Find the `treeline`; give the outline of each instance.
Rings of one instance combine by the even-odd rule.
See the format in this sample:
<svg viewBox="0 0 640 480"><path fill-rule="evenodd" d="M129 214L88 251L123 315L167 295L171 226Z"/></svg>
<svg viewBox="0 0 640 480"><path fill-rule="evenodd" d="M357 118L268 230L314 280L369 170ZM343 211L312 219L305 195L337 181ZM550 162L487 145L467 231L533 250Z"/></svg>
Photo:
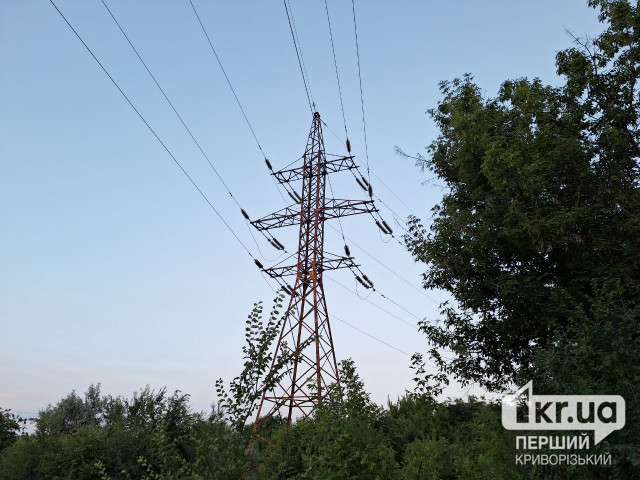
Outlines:
<svg viewBox="0 0 640 480"><path fill-rule="evenodd" d="M99 386L91 386L82 398L74 392L41 412L36 422L36 433L20 436L18 423L3 431L0 476L2 480L45 479L234 479L251 469L246 478L283 479L428 479L547 478L544 473L516 471L513 455L513 436L501 428L498 406L475 399L440 403L424 395L408 394L383 408L371 403L349 361L342 365L343 378L347 386L344 403L321 406L313 419L295 422L288 436L284 425L274 422L266 427L267 435L277 445L265 456L266 447L258 442L250 456L245 454L251 435L251 427L235 428L216 410L206 414L191 412L188 395L143 389L130 399L101 395ZM6 411L3 416L6 422L11 414ZM579 478L573 475L564 478Z"/></svg>
<svg viewBox="0 0 640 480"><path fill-rule="evenodd" d="M22 423L5 410L2 415L0 467L0 480L174 479L193 480L245 478L250 479L341 479L419 480L426 479L544 479L633 478L633 471L623 462L604 467L515 466L515 434L502 428L499 405L476 398L439 402L426 393L408 393L383 407L372 403L351 361L340 364L342 388L326 396L312 418L295 422L288 433L283 421L274 420L261 431L275 446L254 439L252 451L246 453L251 437L251 424L237 425L217 407L207 414L191 411L188 395L144 388L128 399L101 394L99 385L90 387L82 398L74 392L41 412L35 422L35 434L20 434Z"/></svg>

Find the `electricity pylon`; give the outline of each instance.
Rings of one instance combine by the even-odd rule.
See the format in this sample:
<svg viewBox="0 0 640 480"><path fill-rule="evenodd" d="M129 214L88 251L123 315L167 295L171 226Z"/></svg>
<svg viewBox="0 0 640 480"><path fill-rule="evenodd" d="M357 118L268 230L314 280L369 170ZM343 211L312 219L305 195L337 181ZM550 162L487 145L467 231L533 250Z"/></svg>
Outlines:
<svg viewBox="0 0 640 480"><path fill-rule="evenodd" d="M372 200L355 201L325 198L326 174L357 168L352 156L344 156L326 160L320 115L315 111L304 155L302 166L271 173L280 183L285 184L302 180L301 194L289 194L296 198L297 203L260 219L250 222L259 230L266 230L299 224L299 238L296 264L272 267L263 270L271 277L281 282L284 276L295 275L294 288L287 287L290 299L271 365L272 371L278 357L286 353L293 356L294 360L291 370L269 391L263 393L253 428L254 435L265 440L260 434L260 428L274 415L286 416L288 428L294 418L301 416L308 417L331 383L339 384L339 377L323 283L323 271L356 267L351 256L338 256L324 252L324 221L345 216L377 211Z"/></svg>

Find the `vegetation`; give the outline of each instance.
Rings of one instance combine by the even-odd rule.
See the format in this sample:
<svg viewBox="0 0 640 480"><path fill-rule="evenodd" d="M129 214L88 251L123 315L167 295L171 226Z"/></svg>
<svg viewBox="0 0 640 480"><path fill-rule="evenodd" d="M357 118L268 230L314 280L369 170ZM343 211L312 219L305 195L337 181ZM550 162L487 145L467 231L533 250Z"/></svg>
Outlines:
<svg viewBox="0 0 640 480"><path fill-rule="evenodd" d="M246 362L242 373L232 381L227 392L221 380L217 382L219 400L209 413L195 412L190 408L188 395L144 388L129 399L102 394L99 385L91 385L83 397L74 392L40 412L35 422L35 432L27 435L21 425L25 421L3 410L0 443L0 480L46 479L61 480L117 479L168 480L172 479L201 480L244 478L251 479L331 479L412 480L435 479L538 479L627 478L631 471L625 463L609 466L597 478L587 468L517 467L514 461L514 433L501 428L499 404L475 398L451 401L436 401L429 386L429 376L419 355L414 356L415 389L383 407L372 402L351 360L340 362L341 385L331 385L311 418L297 420L288 431L283 422L276 418L260 431L275 444L271 448L258 441L248 456L246 450L251 438L250 422L255 412L256 391L267 386L257 372L263 371L264 348L272 340L270 330L278 325L272 321L282 297L278 297L271 318L262 323L262 305L257 303L247 322Z"/></svg>
<svg viewBox="0 0 640 480"><path fill-rule="evenodd" d="M244 370L227 386L217 381L218 402L209 413L193 412L187 395L144 388L129 399L101 394L99 385L91 386L82 398L74 392L39 413L33 434L25 434L23 420L7 410L0 410L0 479L231 479L240 477L266 479L525 479L640 478L640 184L639 180L640 98L640 7L626 0L589 0L606 29L597 39L576 39L576 47L559 52L555 61L564 84L555 88L537 79L504 81L496 98L485 99L470 75L441 84L443 99L430 113L441 131L426 155L416 157L419 167L433 171L448 187L428 231L417 218L410 219L406 243L414 258L425 263L424 287L448 290L455 303L443 305L443 324L421 323L441 372L430 375L424 367L423 354L414 355L415 389L383 407L372 403L352 361L340 362L341 386L332 386L310 419L300 419L288 429L277 418L265 426L265 434L275 443L273 448L256 447L246 455L257 400L291 364L292 356L282 359L274 375L268 376L269 348L279 329L283 296L277 298L268 320L262 321L262 304L256 304L248 319ZM443 385L453 376L465 383L476 382L496 393L533 380L537 392L560 394L618 394L626 398L626 426L601 442L596 450L612 453L612 466L518 466L514 461L514 434L501 427L499 405L482 399L438 401ZM443 347L453 351L453 361L447 361L438 354Z"/></svg>
<svg viewBox="0 0 640 480"><path fill-rule="evenodd" d="M449 291L455 303L443 305L444 320L441 324L421 323L421 329L433 345L432 353L441 365L441 375L433 380L447 380L443 373L499 391L534 380L537 393L574 394L620 394L627 400L626 427L608 440L605 448L636 474L640 465L640 234L640 82L640 9L637 3L624 0L588 0L607 29L595 39L575 39L575 46L556 54L557 73L565 80L559 88L545 85L538 79L504 81L496 98L485 99L470 75L440 85L444 98L430 113L440 130L440 136L427 147L428 155L414 157L421 168L432 170L448 189L435 211L429 231L414 217L405 242L417 261L425 262L424 287ZM442 346L454 352L453 361L445 362L437 352Z"/></svg>
<svg viewBox="0 0 640 480"><path fill-rule="evenodd" d="M385 408L372 404L351 361L341 362L343 392L334 391L318 410L314 419L295 422L289 434L283 426L274 428L271 437L276 445L258 468L250 473L247 478L282 479L361 479L486 478L490 475L500 478L520 478L512 465L511 435L499 427L498 407L476 400L437 403L428 396L409 393ZM39 413L34 434L20 436L4 449L0 458L0 479L234 479L256 464L244 452L251 436L217 409L206 415L190 411L187 395L144 389L129 399L101 395L99 386L91 386L83 398L73 393Z"/></svg>
<svg viewBox="0 0 640 480"><path fill-rule="evenodd" d="M577 41L580 45L557 54L558 73L567 79L562 87L544 86L539 79L504 82L496 99L484 99L471 76L440 84L444 99L430 113L442 133L428 148L429 158L418 157L418 166L434 171L449 189L434 211L434 220L429 232L413 217L407 243L416 259L428 264L424 287L445 289L454 296L458 307L447 305L445 327L423 325L423 330L436 345L448 347L460 354L452 367L459 376L498 390L521 376L528 379L534 373L536 353L554 343L554 338L603 308L612 308L623 325L622 311L633 316L640 298L640 187L639 180L640 98L638 88L640 69L640 10L625 1L592 0L588 3L601 9L600 20L609 22L609 28L595 40Z"/></svg>

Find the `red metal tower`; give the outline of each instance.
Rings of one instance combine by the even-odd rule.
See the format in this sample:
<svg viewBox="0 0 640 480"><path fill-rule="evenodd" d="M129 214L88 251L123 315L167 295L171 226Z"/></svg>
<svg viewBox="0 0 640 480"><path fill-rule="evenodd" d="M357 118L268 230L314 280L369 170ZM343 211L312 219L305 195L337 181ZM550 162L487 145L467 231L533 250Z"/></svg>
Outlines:
<svg viewBox="0 0 640 480"><path fill-rule="evenodd" d="M287 275L295 275L295 284L290 290L290 299L272 361L272 370L276 363L276 359L288 349L295 359L291 372L270 391L263 394L254 425L254 434L260 438L259 430L274 415L286 416L288 427L296 416L308 416L330 383L339 383L339 378L323 283L323 271L356 267L352 257L332 255L324 252L324 224L325 220L351 215L376 211L372 200L353 201L349 200L325 199L326 174L357 168L352 156L339 156L328 160L325 153L320 115L315 111L304 155L302 166L271 173L282 184L302 180L301 195L297 195L299 202L251 223L260 231L299 224L299 240L296 264L272 267L263 270L271 277L280 280ZM308 388L311 382L314 388Z"/></svg>

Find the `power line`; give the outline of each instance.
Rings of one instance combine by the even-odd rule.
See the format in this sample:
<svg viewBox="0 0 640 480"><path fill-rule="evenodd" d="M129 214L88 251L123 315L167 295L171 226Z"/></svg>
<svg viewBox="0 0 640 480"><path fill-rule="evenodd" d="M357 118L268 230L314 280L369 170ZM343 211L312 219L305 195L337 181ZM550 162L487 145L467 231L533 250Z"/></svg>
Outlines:
<svg viewBox="0 0 640 480"><path fill-rule="evenodd" d="M331 24L328 6L327 0L324 0L328 25L330 37L333 56L335 70L340 102L343 120L346 140L348 140L348 134L345 114L341 87L338 70L333 37Z"/></svg>
<svg viewBox="0 0 640 480"><path fill-rule="evenodd" d="M311 91L310 81L307 72L291 6L288 0L284 0L285 7L302 77L310 108L315 105ZM348 136L341 89L330 20L327 2L325 1L325 6L329 28L333 55L345 132L348 142ZM356 47L358 55L358 63L361 101L365 139L365 149L367 161L367 173L370 179L367 139L361 76L357 31L355 20L355 8L352 4L354 11L354 27L356 38ZM208 35L207 36L209 43L242 111L256 141L260 147L254 132L250 125L245 113L217 55ZM333 315L331 316L377 341L407 356L410 355L349 323ZM413 328L417 328L396 315L381 307L368 299L364 299L381 310ZM378 290L374 289L381 296L419 320L421 319ZM377 196L375 197L395 215L400 216ZM202 28L206 32L191 0L189 0ZM330 279L344 288L357 295L354 291L334 280ZM343 240L346 238L340 221L340 230ZM385 184L376 176L387 189L392 190ZM332 186L329 179L329 185L333 195ZM393 191L391 192L406 206ZM263 274L263 279L270 285L266 278ZM327 124L323 122L331 131L335 135Z"/></svg>
<svg viewBox="0 0 640 480"><path fill-rule="evenodd" d="M359 165L354 168L360 176L360 179L352 169L349 170L360 187L367 191L371 199L375 198L377 200L389 210L400 227L408 233L408 231L400 222L397 218L399 215L385 202L376 194L374 192L370 182L366 179L360 170ZM389 235L401 245L403 245L401 241L395 236L378 211L373 212L369 212L369 214L373 219L378 227L387 235ZM338 136L330 127L326 122L322 121L322 122L336 138L340 139ZM386 226L388 231L382 228Z"/></svg>
<svg viewBox="0 0 640 480"><path fill-rule="evenodd" d="M342 228L340 232L332 225L328 225L337 232L342 234L347 240L369 256L397 277L417 291L434 302L439 303L439 302L414 285L405 278L383 263L378 258L367 251L350 238L344 235ZM323 123L335 137L341 140L337 134L333 131L327 123L323 121ZM382 201L378 195L374 195L376 199L380 201L384 205L393 213L395 213L386 203ZM397 195L392 191L393 195L397 197ZM355 173L352 173L357 180ZM390 187L386 186L391 191Z"/></svg>
<svg viewBox="0 0 640 480"><path fill-rule="evenodd" d="M339 321L347 325L360 333L365 335L386 346L411 358L411 355L396 347L386 342L362 329L338 317L332 313L331 318ZM266 277L263 274L263 278L271 290L275 293L277 292L271 285ZM276 281L281 288L284 286L276 280Z"/></svg>
<svg viewBox="0 0 640 480"><path fill-rule="evenodd" d="M367 136L365 114L363 95L362 80L360 62L359 47L357 29L356 15L355 10L355 0L352 0L353 23L354 27L355 38L357 58L358 73L359 79L360 94L362 115L363 128L364 134L365 152L367 164L367 173L370 181L370 175L369 160L368 151Z"/></svg>
<svg viewBox="0 0 640 480"><path fill-rule="evenodd" d="M49 0L65 22L98 64L101 68L138 116L180 169L190 182L192 184L234 237L252 259L254 258L250 251L207 197L191 177L151 126L114 79L93 52L60 10L53 0Z"/></svg>
<svg viewBox="0 0 640 480"><path fill-rule="evenodd" d="M420 328L412 324L401 318L372 301L367 297L360 297L357 292L347 287L334 279L329 277L329 279L340 286L344 289L357 296L361 300L366 301L385 313L391 316L414 329L420 331ZM404 311L415 318L419 321L423 321L424 320L411 312L398 303L393 300L389 297L383 294L379 290L374 287L371 287L373 291L377 292L381 296L403 310ZM445 360L451 361L452 359L448 357L442 356Z"/></svg>
<svg viewBox="0 0 640 480"><path fill-rule="evenodd" d="M338 317L334 314L332 314L332 318L337 320L347 325L357 331L390 348L410 358L413 356L398 348L393 345L388 343L373 335ZM430 362L425 361L425 364L434 368L439 369L436 365Z"/></svg>
<svg viewBox="0 0 640 480"><path fill-rule="evenodd" d="M409 231L402 225L398 219L400 217L401 217L398 213L379 197L379 196L375 195L376 199L390 211L396 221L396 222L400 227L402 229L407 233L409 233Z"/></svg>
<svg viewBox="0 0 640 480"><path fill-rule="evenodd" d="M237 103L252 134L254 139L264 158L266 157L253 128L237 95L223 66L215 48L214 47L212 42L195 7L192 0L189 0L190 4L205 35L212 51L234 96Z"/></svg>
<svg viewBox="0 0 640 480"><path fill-rule="evenodd" d="M377 200L389 210L398 224L404 231L408 233L408 230L400 223L401 222L397 219L402 217L377 195L374 192L372 196ZM322 121L323 125L341 142L343 141L340 138L326 122ZM380 180L383 185L406 206L406 205L390 188ZM363 179L364 177L360 171L359 167L356 167L356 169ZM351 171L352 174L357 181L360 181L353 171ZM378 179L380 178L374 173L370 173ZM377 220L372 212L372 217ZM395 237L393 234L390 236Z"/></svg>
<svg viewBox="0 0 640 480"><path fill-rule="evenodd" d="M333 313L332 313L330 318L337 320L364 335L410 358L412 357L412 355L362 329L340 318ZM277 293L277 290L272 287L269 281L261 270L262 277L266 284L271 289L273 293ZM438 368L435 364L428 362L424 362L428 365L434 368ZM378 308L393 316L394 315L379 306ZM353 293L356 293L341 284L340 285ZM276 281L281 288L284 286L276 279ZM407 324L414 328L415 328L412 324ZM339 282L334 280L335 284ZM400 319L404 323L409 323L404 321ZM377 305L372 302L372 304Z"/></svg>
<svg viewBox="0 0 640 480"><path fill-rule="evenodd" d="M332 318L337 320L345 324L359 332L390 348L408 357L412 357L413 356L404 351L392 345L369 333L338 317L334 314L332 314Z"/></svg>
<svg viewBox="0 0 640 480"><path fill-rule="evenodd" d="M371 172L371 176L372 175L388 190L413 214L417 216L413 210L390 188L379 176L374 173L376 172ZM343 141L328 124L323 120L323 125L341 142ZM378 195L374 195L376 198L394 213L395 213L387 204L382 201ZM400 217L402 216L396 213L396 216Z"/></svg>
<svg viewBox="0 0 640 480"><path fill-rule="evenodd" d="M398 244L403 245L401 241L396 236L390 226L386 222L378 210L368 212L376 224L380 231L380 237L383 243L389 243L390 240L385 242L382 238L382 232L398 242ZM362 174L358 166L354 167L360 176L360 179L352 169L350 171L354 178L361 188L368 192L370 198L373 200L374 198L387 207L392 212L392 216L396 219L392 209L375 194L373 193L373 189L371 184ZM401 228L406 230L401 224Z"/></svg>
<svg viewBox="0 0 640 480"><path fill-rule="evenodd" d="M383 298L388 301L392 303L406 313L413 317L420 322L426 318L420 317L407 309L399 303L394 300L390 297L384 294L377 288L374 285L362 271L359 266L355 266L362 279L369 283L368 285L362 282L365 287L370 289L375 292ZM363 298L358 295L356 291L350 291L363 300L368 300L368 298ZM349 289L343 285L340 285L344 288ZM355 280L358 280L357 275ZM404 320L400 320L406 323ZM353 272L355 276L355 272L351 271Z"/></svg>
<svg viewBox="0 0 640 480"><path fill-rule="evenodd" d="M260 255L265 261L272 262L279 260L284 254L288 253L285 248L280 254L273 258L269 258L263 253L261 248L254 235L252 228L253 228L249 220L246 221L247 228L252 239ZM261 232L273 247L275 247L278 244L274 245L269 237L263 232ZM275 237L270 237L273 238Z"/></svg>
<svg viewBox="0 0 640 480"><path fill-rule="evenodd" d="M309 76L307 71L303 53L302 44L299 38L297 30L295 21L295 17L292 6L290 0L284 0L287 2L291 19L291 24L292 24L296 42L297 42L300 53L300 57L302 64L303 71L309 88L309 92L311 99L312 104L315 110L315 102Z"/></svg>
<svg viewBox="0 0 640 480"><path fill-rule="evenodd" d="M351 289L340 282L328 276L329 280L355 295L356 295L362 300L367 302L371 304L380 310L414 329L418 330L418 327L405 320L389 311L367 298L363 298L358 296L357 292Z"/></svg>
<svg viewBox="0 0 640 480"><path fill-rule="evenodd" d="M197 141L196 139L158 82L156 78L150 70L111 11L103 0L101 1L124 36L155 83L191 137L207 160L209 164L239 208L242 208L236 199ZM220 67L241 111L259 149L265 155L256 135L225 70L208 34L192 1L190 3L194 12ZM410 312L393 300L376 290L380 295L419 320L421 319ZM415 327L387 310L368 300L371 303L386 313L415 328ZM341 221L340 227L342 238L345 239ZM259 251L261 252L259 245L253 236L251 235ZM339 285L357 295L357 294L340 283ZM339 82L338 71L336 62L336 74ZM297 40L297 33L294 26L294 35ZM335 50L333 50L333 39L332 41L332 49L334 52L334 64L335 62ZM333 196L333 189L329 179L329 184ZM385 206L391 210L382 200L378 198ZM306 75L306 69L303 63L303 70ZM342 104L342 97L340 93L341 106ZM345 121L345 134L347 131ZM343 111L343 121L344 119L344 109Z"/></svg>
<svg viewBox="0 0 640 480"><path fill-rule="evenodd" d="M425 319L421 318L416 315L388 296L384 294L374 287L373 290L376 292L381 296L401 309L408 314L420 321L424 320Z"/></svg>
<svg viewBox="0 0 640 480"><path fill-rule="evenodd" d="M358 297L361 300L368 302L381 311L405 324L413 329L420 331L420 329L415 325L401 318L383 307L372 301L367 297L362 297L355 291L346 286L340 282L330 277L327 277L329 280ZM424 320L413 313L386 295L381 292L376 288L372 286L372 290L379 294L383 298L389 301L419 321ZM340 321L347 324L353 328L370 337L384 344L409 356L411 356L393 346L382 341L381 340L365 331L358 328L338 318L332 314L332 318L335 318ZM443 356L444 360L452 361L451 358ZM438 368L434 365L427 362L427 363L435 368Z"/></svg>
<svg viewBox="0 0 640 480"><path fill-rule="evenodd" d="M146 70L181 123L216 175L238 207L242 209L239 203L224 180L207 155L175 107L156 78L147 65L136 48L133 44L121 25L116 18L104 0L101 0L104 6L127 41Z"/></svg>
<svg viewBox="0 0 640 480"><path fill-rule="evenodd" d="M303 81L307 97L310 110L313 115L313 110L311 98L301 59L301 53L299 50L294 31L287 1L288 0L283 0L291 33L292 38L296 52L297 57L301 74Z"/></svg>
<svg viewBox="0 0 640 480"><path fill-rule="evenodd" d="M344 236L350 243L354 245L378 263L394 275L405 283L410 286L417 291L427 298L437 303L441 303L440 302L427 294L421 289L420 289L414 285L408 280L382 262L375 256L370 253L358 244L351 238L347 236ZM333 225L329 224L330 227L336 231L338 231Z"/></svg>
<svg viewBox="0 0 640 480"><path fill-rule="evenodd" d="M192 0L189 0L192 8L195 14L199 24L207 40L211 50L223 74L240 110L251 133L267 165L269 165L266 155L259 141L251 123L244 109L225 69L209 35L204 25ZM282 193L278 183L272 176L271 178L282 200L286 203L287 201ZM286 187L283 188L288 191Z"/></svg>
<svg viewBox="0 0 640 480"><path fill-rule="evenodd" d="M338 221L340 229L340 231L343 241L346 246L346 243L341 217L338 217ZM327 178L329 185L332 197L336 199L332 186L330 176L327 176Z"/></svg>
<svg viewBox="0 0 640 480"><path fill-rule="evenodd" d="M52 5L101 68L138 116L186 177L232 234L251 258L253 259L253 255L231 227L188 173L151 126L125 93L68 20L53 1L49 0ZM240 206L230 190L209 159L169 99L144 61L104 1L102 0L103 4L152 78L179 119L209 163L216 174L238 206ZM409 357L411 355L332 314L332 317L365 335ZM408 323L383 308L371 302L382 310L406 323ZM261 151L262 149L245 115L248 124ZM261 270L261 275L271 289L269 282ZM240 108L242 108L236 96ZM233 89L229 81L229 86Z"/></svg>
<svg viewBox="0 0 640 480"><path fill-rule="evenodd" d="M307 90L308 78L301 49L299 46L299 41L292 12L291 7L287 0L284 0L285 7L289 21L292 37L298 58L300 68L303 79L308 95L308 100L312 101L310 90L310 83ZM202 21L194 5L192 0L189 1L202 29L206 36L212 51L230 87L256 142L264 156L264 154L253 129L235 91L216 51L210 37L207 33ZM340 93L341 106L343 105L341 92L339 82L339 78L330 24L328 6L325 4L330 29L332 48L334 55L334 62ZM400 216L388 205L377 196L375 197L395 215ZM272 178L283 200L284 198L275 179ZM323 124L329 128L333 134L337 136L323 120ZM346 134L347 131L346 120L344 124ZM343 118L345 121L344 110L342 106ZM397 219L395 220L404 228ZM285 187L287 191L289 190ZM392 234L394 238L396 237Z"/></svg>
<svg viewBox="0 0 640 480"><path fill-rule="evenodd" d="M397 200L401 202L404 206L406 208L415 216L417 216L413 210L382 180L379 176L374 173L376 172L372 172L372 175L388 190L392 193Z"/></svg>
<svg viewBox="0 0 640 480"><path fill-rule="evenodd" d="M249 232L256 246L261 257L267 260L255 238L249 226L249 219L245 209L243 209L236 197L233 194L225 181L195 137L191 130L186 123L160 84L155 76L151 71L139 52L134 45L115 16L106 3L105 0L101 0L104 6L144 67L181 123L215 174L237 206L240 210L249 228ZM268 236L264 231L260 233L271 243L273 237ZM258 147L260 148L259 142Z"/></svg>

